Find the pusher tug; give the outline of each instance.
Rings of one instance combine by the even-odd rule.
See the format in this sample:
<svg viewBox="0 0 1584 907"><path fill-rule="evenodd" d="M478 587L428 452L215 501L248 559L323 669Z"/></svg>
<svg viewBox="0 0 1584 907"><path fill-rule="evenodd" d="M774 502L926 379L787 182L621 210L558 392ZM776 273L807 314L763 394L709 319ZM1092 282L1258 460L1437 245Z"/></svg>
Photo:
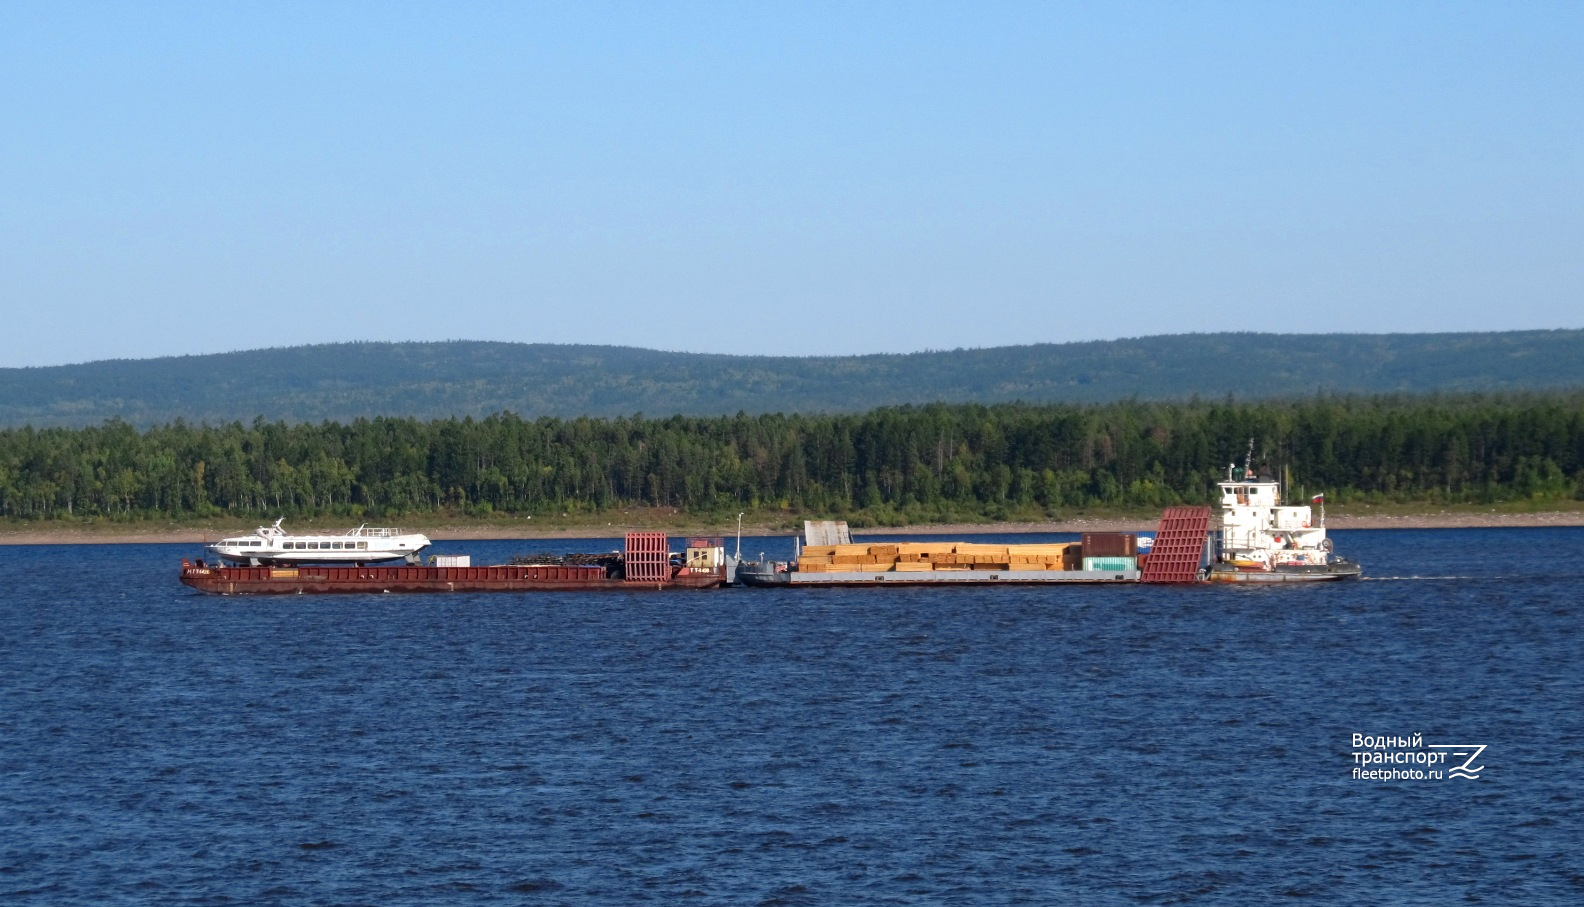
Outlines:
<svg viewBox="0 0 1584 907"><path fill-rule="evenodd" d="M1273 479L1260 479L1247 467L1241 470L1228 466L1227 479L1218 483L1221 490L1221 515L1215 554L1205 576L1210 582L1281 582L1355 579L1361 576L1361 566L1333 554L1333 546L1325 531L1324 494L1314 496L1309 505L1289 506L1282 505L1280 484ZM1311 505L1321 504L1319 519L1315 519Z"/></svg>

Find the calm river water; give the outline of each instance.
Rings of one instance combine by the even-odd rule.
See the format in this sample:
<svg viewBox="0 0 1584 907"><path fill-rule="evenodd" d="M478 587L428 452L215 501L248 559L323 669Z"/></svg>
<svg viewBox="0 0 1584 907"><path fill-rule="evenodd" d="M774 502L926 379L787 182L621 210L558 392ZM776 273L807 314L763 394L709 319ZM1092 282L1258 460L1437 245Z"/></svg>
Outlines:
<svg viewBox="0 0 1584 907"><path fill-rule="evenodd" d="M196 546L0 547L0 899L17 904L720 904L1247 904L1279 902L1570 904L1584 903L1584 529L1335 532L1338 549L1366 566L1362 583L1269 589L1145 587L728 591L697 593L226 598L199 596L176 583L177 561ZM1423 736L1407 757L1481 745L1479 779L1355 779L1354 736ZM460 543L438 546L489 563L528 549L605 550L611 542ZM785 553L786 541L748 539L744 553Z"/></svg>

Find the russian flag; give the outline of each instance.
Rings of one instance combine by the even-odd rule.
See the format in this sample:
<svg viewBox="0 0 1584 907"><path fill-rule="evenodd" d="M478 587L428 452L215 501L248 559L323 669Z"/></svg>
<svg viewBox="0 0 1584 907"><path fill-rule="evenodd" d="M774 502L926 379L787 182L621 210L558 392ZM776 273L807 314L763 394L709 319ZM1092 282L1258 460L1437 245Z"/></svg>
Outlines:
<svg viewBox="0 0 1584 907"><path fill-rule="evenodd" d="M1315 495L1311 500L1311 503L1323 503L1324 499L1324 494L1323 493Z"/></svg>

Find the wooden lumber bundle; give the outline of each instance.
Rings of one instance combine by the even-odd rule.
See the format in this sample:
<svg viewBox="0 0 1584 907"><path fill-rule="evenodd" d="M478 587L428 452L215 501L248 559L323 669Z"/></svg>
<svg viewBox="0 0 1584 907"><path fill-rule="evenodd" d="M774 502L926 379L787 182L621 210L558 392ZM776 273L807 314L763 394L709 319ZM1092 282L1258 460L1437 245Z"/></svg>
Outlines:
<svg viewBox="0 0 1584 907"><path fill-rule="evenodd" d="M860 544L805 546L797 562L798 570L805 572L922 572L934 570L1076 570L1081 568L1081 546L1075 543L997 545L966 542L905 542L870 545Z"/></svg>

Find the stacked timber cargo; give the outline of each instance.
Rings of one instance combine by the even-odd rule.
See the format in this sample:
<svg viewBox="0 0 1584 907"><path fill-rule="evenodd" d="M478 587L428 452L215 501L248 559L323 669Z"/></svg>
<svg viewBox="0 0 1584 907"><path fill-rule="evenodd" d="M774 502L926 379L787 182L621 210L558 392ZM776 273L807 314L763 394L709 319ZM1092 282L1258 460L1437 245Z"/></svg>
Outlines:
<svg viewBox="0 0 1584 907"><path fill-rule="evenodd" d="M818 523L811 521L805 524L805 542L796 559L788 562L764 561L743 563L737 567L736 579L745 585L766 587L813 586L1035 584L1136 582L1140 576L1137 537L1130 533L1087 533L1083 543L995 544L955 541L926 541L853 544L845 523Z"/></svg>
<svg viewBox="0 0 1584 907"><path fill-rule="evenodd" d="M1082 545L1074 543L996 545L960 542L909 542L903 543L806 546L796 561L796 570L801 573L893 572L904 573L948 572L977 570L1050 571L1070 571L1082 569Z"/></svg>

